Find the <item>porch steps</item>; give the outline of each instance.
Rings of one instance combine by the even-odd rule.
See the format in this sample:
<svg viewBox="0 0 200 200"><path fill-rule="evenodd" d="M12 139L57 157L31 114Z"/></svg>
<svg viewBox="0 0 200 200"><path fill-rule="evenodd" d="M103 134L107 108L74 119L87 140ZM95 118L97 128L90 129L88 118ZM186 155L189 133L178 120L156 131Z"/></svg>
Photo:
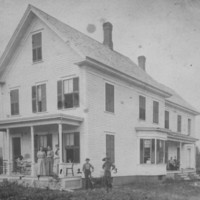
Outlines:
<svg viewBox="0 0 200 200"><path fill-rule="evenodd" d="M177 174L180 178L182 180L186 180L184 181L191 180L189 176L187 174L183 173L179 174Z"/></svg>
<svg viewBox="0 0 200 200"><path fill-rule="evenodd" d="M191 180L200 180L200 175L195 172L192 172L188 173L188 175L189 176Z"/></svg>

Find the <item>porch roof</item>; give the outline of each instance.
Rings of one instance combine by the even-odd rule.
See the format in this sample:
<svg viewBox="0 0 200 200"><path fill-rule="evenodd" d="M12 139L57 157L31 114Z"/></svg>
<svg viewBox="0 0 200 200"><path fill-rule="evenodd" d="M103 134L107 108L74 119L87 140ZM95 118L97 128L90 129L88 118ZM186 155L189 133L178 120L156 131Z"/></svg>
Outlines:
<svg viewBox="0 0 200 200"><path fill-rule="evenodd" d="M47 115L43 115L31 117L24 117L12 119L0 120L0 130L10 128L22 127L33 126L45 125L52 124L60 124L58 123L74 126L80 126L80 125L83 120L84 119L80 117L63 114L49 114Z"/></svg>
<svg viewBox="0 0 200 200"><path fill-rule="evenodd" d="M136 130L137 132L146 133L146 135L149 135L151 133L158 133L162 135L166 135L166 140L172 141L183 142L189 143L193 143L199 140L195 138L188 135L185 135L180 133L174 132L168 129L155 127L136 127ZM153 134L152 135L153 137Z"/></svg>

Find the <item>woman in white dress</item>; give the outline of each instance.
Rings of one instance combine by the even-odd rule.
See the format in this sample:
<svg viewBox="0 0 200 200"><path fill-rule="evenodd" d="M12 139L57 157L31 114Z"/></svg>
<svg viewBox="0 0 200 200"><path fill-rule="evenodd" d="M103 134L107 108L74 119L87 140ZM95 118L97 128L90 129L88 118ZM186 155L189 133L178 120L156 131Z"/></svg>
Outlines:
<svg viewBox="0 0 200 200"><path fill-rule="evenodd" d="M37 175L40 176L45 176L46 174L46 169L45 164L46 154L43 149L43 147L40 147L40 149L37 153L37 160L38 158L37 163L38 167L37 171Z"/></svg>

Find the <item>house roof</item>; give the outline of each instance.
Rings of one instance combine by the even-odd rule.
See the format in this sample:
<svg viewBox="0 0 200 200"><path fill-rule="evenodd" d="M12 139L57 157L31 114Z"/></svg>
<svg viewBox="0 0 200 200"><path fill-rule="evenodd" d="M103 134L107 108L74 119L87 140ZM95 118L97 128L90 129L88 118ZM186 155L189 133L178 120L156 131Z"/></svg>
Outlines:
<svg viewBox="0 0 200 200"><path fill-rule="evenodd" d="M130 59L127 57L115 51L110 49L101 43L91 38L66 24L51 16L37 8L31 5L29 5L16 30L13 35L4 52L0 60L0 82L6 68L6 60L9 61L9 54L12 50L12 47L15 43L17 36L21 35L20 31L24 29L24 26L28 24L27 21L30 20L30 16L36 16L40 18L44 22L64 40L64 42L68 43L82 56L83 60L87 58L91 58L96 61L99 62L133 78L138 81L143 83L147 88L152 87L159 91L162 91L165 97L169 97L171 101L180 104L178 103L184 104L181 106L185 106L189 109L193 108L189 104L183 103L185 101L174 92L165 86L161 84L156 81ZM171 97L172 94L176 96Z"/></svg>

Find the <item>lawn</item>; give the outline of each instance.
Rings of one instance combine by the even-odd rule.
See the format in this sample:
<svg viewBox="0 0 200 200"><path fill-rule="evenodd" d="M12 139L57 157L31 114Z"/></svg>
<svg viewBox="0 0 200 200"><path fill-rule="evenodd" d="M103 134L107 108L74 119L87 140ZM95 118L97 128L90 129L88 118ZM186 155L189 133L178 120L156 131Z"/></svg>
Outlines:
<svg viewBox="0 0 200 200"><path fill-rule="evenodd" d="M100 188L90 191L80 190L72 192L60 191L54 191L46 189L41 189L24 187L16 184L17 183L11 183L5 182L0 184L0 200L200 200L200 186L194 186L194 182L172 182L156 184L156 183L152 184L146 183L140 183L124 186L119 187L114 187L111 192L107 193L104 188Z"/></svg>

